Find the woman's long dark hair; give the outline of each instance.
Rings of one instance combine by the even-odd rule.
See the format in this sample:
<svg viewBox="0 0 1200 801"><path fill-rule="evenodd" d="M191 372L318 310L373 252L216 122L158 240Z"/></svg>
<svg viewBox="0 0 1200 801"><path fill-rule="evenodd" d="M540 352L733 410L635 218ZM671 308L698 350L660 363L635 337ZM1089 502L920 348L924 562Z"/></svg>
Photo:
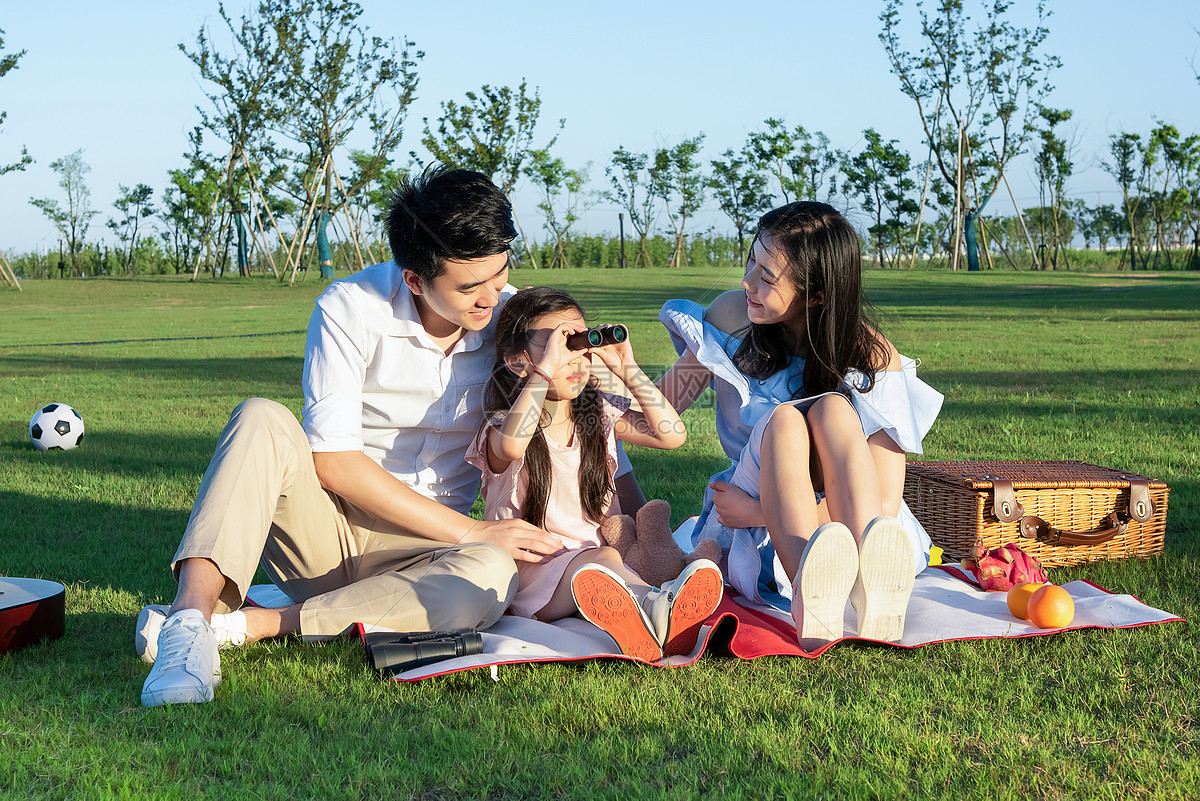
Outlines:
<svg viewBox="0 0 1200 801"><path fill-rule="evenodd" d="M821 202L794 202L768 212L760 219L757 237L769 236L773 247L783 255L790 268L788 277L797 291L796 303L803 304L804 330L801 341L785 324L751 324L738 334L743 338L732 358L741 373L763 381L785 368L793 354L805 357L801 387L793 389L793 397L805 397L836 390L850 369L857 369L867 377L866 389L873 385L875 373L887 364L887 349L868 318L867 303L862 290L862 266L858 236L850 224L834 208ZM808 300L823 292L823 303L809 307Z"/></svg>
<svg viewBox="0 0 1200 801"><path fill-rule="evenodd" d="M583 315L583 310L568 293L546 287L532 287L520 291L506 303L498 316L495 332L496 360L485 397L487 415L510 410L526 381L506 367L505 359L527 350L529 331L535 320L542 315L573 309ZM591 521L602 522L610 499L615 490L608 468L608 454L602 421L602 398L597 378L592 375L581 395L570 402L570 413L580 445L581 457L579 488L582 508ZM543 410L542 418L526 450L525 465L528 475L528 491L522 514L524 520L539 527L544 525L552 481L550 457L542 426L550 424Z"/></svg>

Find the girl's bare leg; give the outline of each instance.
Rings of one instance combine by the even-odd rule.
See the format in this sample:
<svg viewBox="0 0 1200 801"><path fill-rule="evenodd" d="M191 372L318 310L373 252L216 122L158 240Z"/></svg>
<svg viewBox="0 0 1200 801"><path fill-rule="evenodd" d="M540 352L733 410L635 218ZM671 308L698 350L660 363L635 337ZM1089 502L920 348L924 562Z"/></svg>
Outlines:
<svg viewBox="0 0 1200 801"><path fill-rule="evenodd" d="M536 613L536 619L545 622L551 622L575 614L577 610L571 586L571 578L578 569L586 564L597 563L611 570L624 580L638 599L644 598L651 588L622 562L620 555L613 547L603 546L582 551L571 561L551 598L543 608ZM524 567L523 563L518 565L519 571Z"/></svg>
<svg viewBox="0 0 1200 801"><path fill-rule="evenodd" d="M794 579L804 547L819 523L810 459L812 452L810 428L803 414L792 406L784 404L775 409L763 435L760 463L759 494L768 532L777 555L789 579Z"/></svg>

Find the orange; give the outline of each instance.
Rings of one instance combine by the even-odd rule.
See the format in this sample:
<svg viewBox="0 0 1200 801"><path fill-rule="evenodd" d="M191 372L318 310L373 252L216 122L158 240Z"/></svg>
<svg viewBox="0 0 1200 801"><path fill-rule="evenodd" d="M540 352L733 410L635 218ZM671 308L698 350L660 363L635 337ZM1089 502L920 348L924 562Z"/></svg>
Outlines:
<svg viewBox="0 0 1200 801"><path fill-rule="evenodd" d="M1027 609L1030 598L1043 584L1031 582L1023 582L1012 587L1007 594L1007 605L1013 615L1021 620L1029 620L1029 615Z"/></svg>
<svg viewBox="0 0 1200 801"><path fill-rule="evenodd" d="M1073 600L1067 590L1055 585L1047 584L1040 588L1029 598L1027 608L1030 621L1039 628L1062 628L1068 626L1074 618L1075 609Z"/></svg>

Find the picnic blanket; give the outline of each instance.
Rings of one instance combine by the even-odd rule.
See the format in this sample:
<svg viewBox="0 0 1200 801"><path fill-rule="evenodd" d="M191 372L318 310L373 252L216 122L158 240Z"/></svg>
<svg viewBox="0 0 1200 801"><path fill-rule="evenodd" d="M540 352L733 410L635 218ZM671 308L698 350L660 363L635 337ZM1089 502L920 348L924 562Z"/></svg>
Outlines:
<svg viewBox="0 0 1200 801"><path fill-rule="evenodd" d="M727 587L721 604L703 627L693 652L649 663L621 654L610 637L586 621L573 617L550 623L506 615L494 627L482 632L483 654L453 658L394 675L394 681L411 681L477 668L508 664L614 658L662 667L678 667L692 664L706 652L749 660L767 656L797 656L814 659L835 645L846 641L877 642L857 637L857 620L851 604L846 604L845 636L813 651L802 651L797 644L794 625L789 614L746 600ZM1072 625L1061 629L1040 629L1010 614L1004 592L982 592L969 576L954 566L930 567L917 576L907 612L903 639L888 646L910 648L956 640L1041 636L1085 628L1128 628L1183 619L1146 605L1131 595L1117 594L1083 580L1063 585L1075 601L1076 611ZM276 606L290 603L277 588L267 585L252 586L248 599L259 606ZM376 629L359 625L360 637Z"/></svg>

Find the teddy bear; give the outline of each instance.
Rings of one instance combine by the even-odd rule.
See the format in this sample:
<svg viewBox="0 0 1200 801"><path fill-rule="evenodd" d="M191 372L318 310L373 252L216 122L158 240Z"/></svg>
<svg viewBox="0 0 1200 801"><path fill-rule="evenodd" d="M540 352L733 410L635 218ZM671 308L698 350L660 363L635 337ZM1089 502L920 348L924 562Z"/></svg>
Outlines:
<svg viewBox="0 0 1200 801"><path fill-rule="evenodd" d="M686 564L703 558L718 562L721 555L720 545L714 540L702 540L692 553L685 554L673 537L670 525L671 508L666 500L650 500L637 512L636 521L628 515L615 515L606 519L601 525L601 535L608 544L617 550L625 564L651 586L660 586L677 578Z"/></svg>

